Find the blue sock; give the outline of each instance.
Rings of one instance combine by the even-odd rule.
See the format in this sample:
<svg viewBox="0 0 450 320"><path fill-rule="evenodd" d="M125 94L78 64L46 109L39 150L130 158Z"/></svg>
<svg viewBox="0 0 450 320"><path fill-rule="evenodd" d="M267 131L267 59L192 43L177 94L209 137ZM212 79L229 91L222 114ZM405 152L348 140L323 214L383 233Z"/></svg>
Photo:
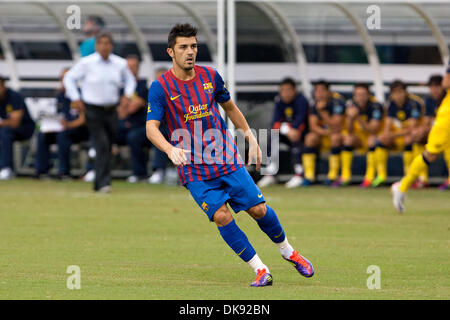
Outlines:
<svg viewBox="0 0 450 320"><path fill-rule="evenodd" d="M252 259L256 252L250 243L247 237L243 231L238 227L233 219L229 224L218 228L221 235L224 240L243 261L247 262Z"/></svg>
<svg viewBox="0 0 450 320"><path fill-rule="evenodd" d="M279 243L285 240L285 234L283 229L274 210L270 206L266 205L267 210L265 216L259 219L255 219L259 226L262 231L265 232L274 243Z"/></svg>

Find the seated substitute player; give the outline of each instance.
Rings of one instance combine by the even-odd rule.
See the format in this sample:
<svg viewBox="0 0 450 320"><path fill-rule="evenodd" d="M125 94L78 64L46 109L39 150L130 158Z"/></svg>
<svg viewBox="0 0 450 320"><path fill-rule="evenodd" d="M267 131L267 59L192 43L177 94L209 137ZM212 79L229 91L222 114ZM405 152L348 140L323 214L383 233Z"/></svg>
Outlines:
<svg viewBox="0 0 450 320"><path fill-rule="evenodd" d="M351 182L353 153L354 149L362 149L367 151L366 160L366 173L361 187L368 187L375 177L376 170L375 155L376 136L380 129L383 115L383 108L381 104L377 102L370 92L367 84L361 83L355 85L353 92L353 98L346 102L346 122L345 120L346 133L343 139L343 150L341 153L341 177L332 186L338 186L347 185Z"/></svg>
<svg viewBox="0 0 450 320"><path fill-rule="evenodd" d="M395 183L391 186L391 190L393 198L393 204L396 211L400 213L404 213L405 207L406 193L411 186L417 179L420 174L424 170L433 162L437 160L439 154L450 148L450 93L448 90L437 111L436 118L428 137L428 141L426 145L423 154L416 156L410 166L406 175L400 181ZM445 89L450 89L450 64L443 80L442 85Z"/></svg>
<svg viewBox="0 0 450 320"><path fill-rule="evenodd" d="M61 87L58 91L57 96L57 112L62 114L63 118L61 122L64 128L63 131L55 133L47 133L39 132L36 159L36 177L41 178L49 173L49 152L50 144L56 142L58 147L58 177L62 179L70 178L70 151L72 143L77 143L89 140L89 134L85 122L85 116L84 111L80 111L71 107L71 100L65 94L63 79L69 68L65 68L61 74L60 79Z"/></svg>
<svg viewBox="0 0 450 320"><path fill-rule="evenodd" d="M272 285L273 280L268 268L259 258L244 232L236 225L228 205L236 212L245 211L256 220L258 225L278 247L283 258L293 264L299 273L306 277L310 277L315 273L312 264L291 247L274 210L265 203L265 199L245 168L234 141L219 112L219 103L237 129L243 131L249 144L249 162L254 160L259 171L262 154L256 139L253 135L244 116L232 100L221 77L214 69L195 65L197 53L197 29L189 24L177 24L169 33L167 51L173 62L173 67L151 84L149 92L147 123L147 136L152 143L166 153L177 168L181 182L190 192L194 199L210 220L215 222L223 239L241 259L249 264L256 274L256 279L251 285L256 287ZM160 122L166 120L171 138L169 143L159 130Z"/></svg>
<svg viewBox="0 0 450 320"><path fill-rule="evenodd" d="M387 102L387 115L383 130L378 137L377 147L375 151L377 166L377 176L370 186L377 187L381 185L386 181L387 175L387 171L388 149L397 149L403 151L403 166L405 174L413 158L413 145L414 141L412 133L414 128L420 124L424 105L423 100L419 97L408 93L406 84L400 80L395 80L390 85L390 96Z"/></svg>
<svg viewBox="0 0 450 320"><path fill-rule="evenodd" d="M309 118L309 131L305 137L305 146L303 152L302 160L305 172L304 177L303 186L307 186L313 183L315 179L315 172L316 156L320 147L326 147L331 146L331 153L329 157L329 170L327 179L324 184L330 185L338 179L340 160L340 156L342 145L342 133L345 116L345 101L341 95L330 91L328 82L322 80L314 83L314 102L311 108Z"/></svg>
<svg viewBox="0 0 450 320"><path fill-rule="evenodd" d="M0 76L0 180L8 180L14 178L13 165L13 143L16 141L21 141L30 139L34 132L35 124L31 118L23 98L19 93L7 87L5 83L5 79Z"/></svg>
<svg viewBox="0 0 450 320"><path fill-rule="evenodd" d="M291 161L294 168L294 176L284 185L288 188L292 188L300 186L303 180L302 176L303 170L301 163L301 153L303 145L304 135L307 129L307 124L309 104L306 98L296 90L296 84L294 80L290 78L285 78L280 82L279 94L275 99L275 106L272 123L272 129L280 129L280 143L285 143L290 147L291 155ZM264 187L277 183L274 175L265 175L258 183L259 188ZM268 149L270 153L280 151L275 149L270 144Z"/></svg>
<svg viewBox="0 0 450 320"><path fill-rule="evenodd" d="M148 97L148 93L147 80L138 78L140 61L138 55L129 55L126 59L129 68L136 80L136 89L134 94L128 103L120 104L118 108L118 122L116 134L116 143L120 145L128 145L130 149L131 159L132 175L127 178L128 183L134 183L147 179L147 167L148 157L147 148L152 146L146 137L146 101ZM167 156L157 148L153 163L153 172L160 170L164 172L167 160Z"/></svg>

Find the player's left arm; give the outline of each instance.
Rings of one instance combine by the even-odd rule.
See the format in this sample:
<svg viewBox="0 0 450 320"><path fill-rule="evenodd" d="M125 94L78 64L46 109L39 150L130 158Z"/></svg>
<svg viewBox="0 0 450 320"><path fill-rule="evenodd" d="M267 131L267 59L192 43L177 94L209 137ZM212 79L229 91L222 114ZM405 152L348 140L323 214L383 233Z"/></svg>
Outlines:
<svg viewBox="0 0 450 320"><path fill-rule="evenodd" d="M413 107L410 118L408 119L407 120L406 126L400 131L406 135L411 135L414 129L419 127L419 123L422 116L422 112L424 107L422 100L416 100L418 101L414 101Z"/></svg>
<svg viewBox="0 0 450 320"><path fill-rule="evenodd" d="M256 169L259 170L261 165L262 153L257 140L250 129L249 125L241 111L230 98L228 101L220 103L226 114L230 119L234 125L236 129L241 130L249 144L249 155L248 166L252 163L256 162Z"/></svg>
<svg viewBox="0 0 450 320"><path fill-rule="evenodd" d="M343 115L332 115L330 119L330 123L329 125L332 133L339 133L343 131L344 125L345 116Z"/></svg>
<svg viewBox="0 0 450 320"><path fill-rule="evenodd" d="M297 99L295 105L294 103L295 115L291 127L287 133L288 139L292 142L296 142L300 140L301 136L305 129L308 117L309 104L305 97L301 97L300 99Z"/></svg>
<svg viewBox="0 0 450 320"><path fill-rule="evenodd" d="M330 119L330 123L329 124L330 128L333 133L341 133L344 128L345 119L346 113L346 106L344 102L340 100L338 103L339 104L339 108L334 107L333 114Z"/></svg>
<svg viewBox="0 0 450 320"><path fill-rule="evenodd" d="M137 112L146 106L146 100L148 97L148 91L146 83L145 85L137 85L136 90L131 99L127 109L128 113L129 114L133 114Z"/></svg>
<svg viewBox="0 0 450 320"><path fill-rule="evenodd" d="M355 121L360 122L361 122L361 120L359 116L359 111L358 107L354 104L352 100L348 100L346 104L345 119L345 126L346 130L349 134L353 132L353 129Z"/></svg>
<svg viewBox="0 0 450 320"><path fill-rule="evenodd" d="M8 118L0 120L0 127L9 127L15 129L17 129L20 125L21 124L24 113L26 106L22 97L18 94L14 94L11 99L12 111L8 114Z"/></svg>
<svg viewBox="0 0 450 320"><path fill-rule="evenodd" d="M16 129L20 126L22 118L24 114L24 111L22 110L15 110L9 113L9 117L6 119L2 119L2 121L0 121L0 127L9 127L15 129Z"/></svg>
<svg viewBox="0 0 450 320"><path fill-rule="evenodd" d="M85 113L82 109L78 114L78 118L74 120L70 121L68 121L65 119L62 120L61 123L65 129L74 129L82 126L85 125L86 120L85 117Z"/></svg>
<svg viewBox="0 0 450 320"><path fill-rule="evenodd" d="M375 135L380 131L384 115L383 108L380 104L376 103L374 105L374 109L371 114L371 116L369 120L365 122L366 125L365 129L369 134L374 135Z"/></svg>

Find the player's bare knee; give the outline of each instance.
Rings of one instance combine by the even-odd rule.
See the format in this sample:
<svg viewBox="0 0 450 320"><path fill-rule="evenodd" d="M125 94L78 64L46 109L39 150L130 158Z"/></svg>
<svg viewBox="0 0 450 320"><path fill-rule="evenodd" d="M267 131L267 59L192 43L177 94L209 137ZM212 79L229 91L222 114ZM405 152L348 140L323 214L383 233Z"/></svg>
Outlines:
<svg viewBox="0 0 450 320"><path fill-rule="evenodd" d="M333 133L330 138L331 142L331 144L333 147L340 146L342 141L342 135L339 133Z"/></svg>
<svg viewBox="0 0 450 320"><path fill-rule="evenodd" d="M438 154L434 154L427 151L425 151L423 155L424 155L425 159L430 163L435 162L437 159L439 155Z"/></svg>
<svg viewBox="0 0 450 320"><path fill-rule="evenodd" d="M411 135L407 135L409 136L405 136L404 141L405 145L411 145L414 141L413 136Z"/></svg>
<svg viewBox="0 0 450 320"><path fill-rule="evenodd" d="M355 143L355 139L353 135L347 135L345 136L344 136L343 140L343 144L346 146L353 146Z"/></svg>
<svg viewBox="0 0 450 320"><path fill-rule="evenodd" d="M378 139L382 145L383 144L385 146L391 145L392 141L391 136L388 134L383 134L379 136Z"/></svg>
<svg viewBox="0 0 450 320"><path fill-rule="evenodd" d="M213 220L216 224L218 227L224 226L231 222L233 219L232 215L231 214L226 206L224 208L223 206L217 210L214 214L213 216Z"/></svg>
<svg viewBox="0 0 450 320"><path fill-rule="evenodd" d="M374 147L376 144L376 136L374 135L370 135L368 138L368 146L370 147Z"/></svg>
<svg viewBox="0 0 450 320"><path fill-rule="evenodd" d="M267 212L267 208L265 203L261 203L253 207L248 210L247 211L248 214L255 219L259 219L265 216L266 212Z"/></svg>
<svg viewBox="0 0 450 320"><path fill-rule="evenodd" d="M314 147L318 144L319 140L318 136L317 135L313 133L310 133L306 135L305 140L305 146L308 147Z"/></svg>

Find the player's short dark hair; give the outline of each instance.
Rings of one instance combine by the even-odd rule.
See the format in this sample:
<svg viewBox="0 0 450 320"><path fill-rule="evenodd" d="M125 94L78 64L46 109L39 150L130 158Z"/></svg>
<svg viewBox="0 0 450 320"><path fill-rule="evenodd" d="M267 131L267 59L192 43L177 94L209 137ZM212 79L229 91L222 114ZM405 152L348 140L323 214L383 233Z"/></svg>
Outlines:
<svg viewBox="0 0 450 320"><path fill-rule="evenodd" d="M96 36L96 41L97 43L100 39L105 38L110 39L108 40L112 43L110 44L114 44L114 42L113 37L111 33L107 31L100 31Z"/></svg>
<svg viewBox="0 0 450 320"><path fill-rule="evenodd" d="M442 85L443 77L442 75L437 74L430 76L430 77L427 84L429 86L438 86Z"/></svg>
<svg viewBox="0 0 450 320"><path fill-rule="evenodd" d="M316 81L313 83L314 87L319 86L317 85L321 85L324 86L328 91L330 87L330 86L329 82L323 79Z"/></svg>
<svg viewBox="0 0 450 320"><path fill-rule="evenodd" d="M294 88L292 89L296 89L296 83L292 78L288 77L287 77L283 79L282 79L280 83L280 87L282 85L290 85Z"/></svg>
<svg viewBox="0 0 450 320"><path fill-rule="evenodd" d="M97 15L89 15L86 20L88 20L94 23L95 25L101 29L104 28L105 24L104 20L99 16Z"/></svg>
<svg viewBox="0 0 450 320"><path fill-rule="evenodd" d="M394 80L390 85L389 87L391 92L392 91L395 89L400 88L406 91L407 87L406 83L401 80Z"/></svg>
<svg viewBox="0 0 450 320"><path fill-rule="evenodd" d="M354 85L354 89L358 88L362 88L366 89L367 92L371 91L370 90L369 85L366 83L357 83Z"/></svg>
<svg viewBox="0 0 450 320"><path fill-rule="evenodd" d="M133 59L138 61L139 62L140 62L140 58L139 55L135 54L128 54L126 57L126 59Z"/></svg>
<svg viewBox="0 0 450 320"><path fill-rule="evenodd" d="M177 36L178 37L196 37L197 35L198 29L194 26L190 24L186 23L184 24L177 24L173 27L169 33L168 38L168 47L173 49L175 45Z"/></svg>
<svg viewBox="0 0 450 320"><path fill-rule="evenodd" d="M0 83L3 84L4 84L6 80L4 76L0 75Z"/></svg>

